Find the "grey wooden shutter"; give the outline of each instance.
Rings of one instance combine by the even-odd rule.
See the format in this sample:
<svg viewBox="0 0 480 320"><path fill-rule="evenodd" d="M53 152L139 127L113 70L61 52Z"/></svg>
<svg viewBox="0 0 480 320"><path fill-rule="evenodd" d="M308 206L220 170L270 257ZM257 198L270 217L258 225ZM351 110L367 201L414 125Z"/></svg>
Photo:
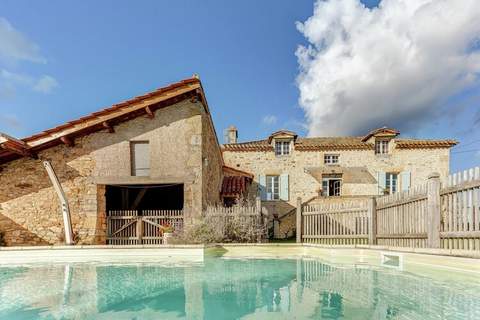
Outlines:
<svg viewBox="0 0 480 320"><path fill-rule="evenodd" d="M150 150L148 142L131 142L132 162L132 176L150 176Z"/></svg>

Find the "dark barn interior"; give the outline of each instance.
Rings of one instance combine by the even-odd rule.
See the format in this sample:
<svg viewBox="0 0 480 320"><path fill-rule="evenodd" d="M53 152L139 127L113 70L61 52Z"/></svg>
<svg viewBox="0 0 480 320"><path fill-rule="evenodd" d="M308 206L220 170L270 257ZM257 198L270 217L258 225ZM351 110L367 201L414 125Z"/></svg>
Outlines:
<svg viewBox="0 0 480 320"><path fill-rule="evenodd" d="M106 210L110 210L182 210L184 202L184 184L163 184L161 185L146 185L106 186Z"/></svg>

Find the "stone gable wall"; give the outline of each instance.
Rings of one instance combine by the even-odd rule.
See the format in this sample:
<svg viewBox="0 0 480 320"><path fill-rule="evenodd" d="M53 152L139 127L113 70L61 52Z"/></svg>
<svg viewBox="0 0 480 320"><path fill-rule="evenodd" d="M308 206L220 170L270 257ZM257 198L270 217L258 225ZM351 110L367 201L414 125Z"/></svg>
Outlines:
<svg viewBox="0 0 480 320"><path fill-rule="evenodd" d="M203 173L202 171L203 187L203 202L204 208L209 205L216 205L220 203L220 191L223 178L223 162L221 150L211 121L207 115L204 115L202 123L203 131L202 140L202 153L204 161L202 163Z"/></svg>
<svg viewBox="0 0 480 320"><path fill-rule="evenodd" d="M149 140L151 153L151 175L147 182L154 183L168 183L174 181L184 182L185 208L192 214L200 214L202 207L202 114L198 106L186 101L170 107L156 111L154 118L140 117L115 126L115 133L110 133L106 130L75 139L75 147L61 145L40 152L38 160L22 158L3 165L0 174L0 231L4 232L7 245L24 245L57 244L63 242L63 222L58 200L41 161L49 159L63 187L70 205L73 229L79 244L98 244L105 243L106 222L105 217L105 185L109 180L116 181L138 182L140 177L131 177L130 158L130 141Z"/></svg>

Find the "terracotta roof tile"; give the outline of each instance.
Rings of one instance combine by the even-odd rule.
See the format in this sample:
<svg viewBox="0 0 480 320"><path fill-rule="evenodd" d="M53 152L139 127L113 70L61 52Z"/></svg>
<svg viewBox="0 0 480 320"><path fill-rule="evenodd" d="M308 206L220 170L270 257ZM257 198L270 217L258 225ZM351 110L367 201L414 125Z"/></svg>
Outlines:
<svg viewBox="0 0 480 320"><path fill-rule="evenodd" d="M295 143L295 150L300 151L311 151L334 150L374 150L374 144L362 141L363 137L353 137L318 137L298 138ZM453 140L426 140L404 139L395 139L396 147L401 149L410 148L448 148L457 144L457 142ZM268 142L268 140L259 140L257 141L246 142L240 143L223 145L223 151L247 152L262 151L274 151L273 147Z"/></svg>
<svg viewBox="0 0 480 320"><path fill-rule="evenodd" d="M448 148L452 147L458 143L457 141L453 140L428 140L422 139L424 140L408 139L397 139L396 142L396 147L401 149L422 148Z"/></svg>
<svg viewBox="0 0 480 320"><path fill-rule="evenodd" d="M20 140L27 144L27 151L36 152L51 147L60 143L60 137L65 136L77 137L105 129L102 123L107 121L113 125L133 118L141 115L146 112L145 108L148 104L144 102L151 102L150 108L156 107L156 109L174 104L193 95L200 94L203 98L203 91L199 78L192 78L186 79L143 95L141 95L96 112L87 115L25 138ZM0 155L0 164L19 158L19 156L12 153L1 152ZM156 100L153 101L144 99L153 99L154 96ZM204 106L208 113L208 108L205 103Z"/></svg>
<svg viewBox="0 0 480 320"><path fill-rule="evenodd" d="M223 179L221 194L224 196L237 196L241 195L245 193L247 189L247 187L251 180L249 178L242 176L225 176Z"/></svg>

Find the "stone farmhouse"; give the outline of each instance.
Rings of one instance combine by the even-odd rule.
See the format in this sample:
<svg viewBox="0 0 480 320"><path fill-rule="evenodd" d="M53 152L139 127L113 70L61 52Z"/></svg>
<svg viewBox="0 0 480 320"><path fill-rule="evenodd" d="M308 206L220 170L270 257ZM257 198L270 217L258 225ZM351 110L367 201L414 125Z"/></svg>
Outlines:
<svg viewBox="0 0 480 320"><path fill-rule="evenodd" d="M230 143L220 146L200 79L195 76L23 139L0 134L0 229L7 245L35 245L63 243L63 220L57 196L44 166L46 160L54 169L68 199L73 229L78 244L105 244L107 233L106 219L109 212L117 210L183 210L185 223L190 223L201 214L208 205L232 205L240 199L261 196L262 206L272 219L277 238L294 234L293 214L298 196L306 202L330 199L358 198L404 190L423 182L429 173L437 170L444 178L449 172L449 149L457 142L449 140L422 140L400 139L396 130L385 128L375 130L363 137L301 138L292 132L283 130L274 133L265 140L237 143L238 132L233 127L228 130Z"/></svg>
<svg viewBox="0 0 480 320"><path fill-rule="evenodd" d="M295 231L295 213L297 205L297 198L301 198L303 203L341 201L361 201L368 197L393 193L409 189L425 182L429 174L436 170L445 179L449 173L449 164L450 148L457 143L452 140L420 140L399 138L399 131L389 128L381 128L359 137L321 137L303 138L291 131L283 130L274 133L264 140L237 143L238 132L234 127L229 127L228 134L229 143L223 146L223 157L226 165L253 174L252 194L260 190L262 205L274 219L275 236L280 238L293 235Z"/></svg>

